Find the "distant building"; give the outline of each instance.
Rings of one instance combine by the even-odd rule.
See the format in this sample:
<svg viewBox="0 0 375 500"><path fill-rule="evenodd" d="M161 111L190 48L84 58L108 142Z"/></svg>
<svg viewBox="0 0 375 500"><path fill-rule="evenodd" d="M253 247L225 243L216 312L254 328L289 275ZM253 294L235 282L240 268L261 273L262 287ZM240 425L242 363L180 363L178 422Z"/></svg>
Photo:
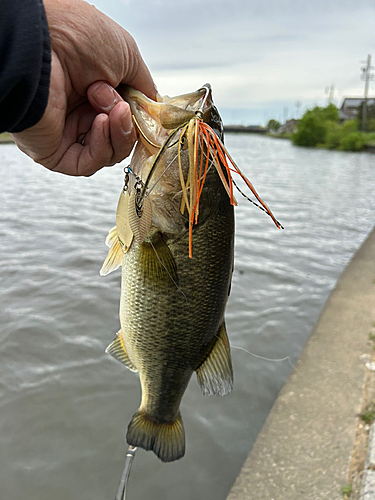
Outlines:
<svg viewBox="0 0 375 500"><path fill-rule="evenodd" d="M247 126L241 125L224 125L224 132L227 133L248 133L265 134L267 133L267 129L261 126L257 125L251 125Z"/></svg>
<svg viewBox="0 0 375 500"><path fill-rule="evenodd" d="M278 128L276 132L277 134L286 133L295 133L297 130L297 126L299 122L299 120L295 119L289 119L291 120L287 120L285 124L282 125Z"/></svg>
<svg viewBox="0 0 375 500"><path fill-rule="evenodd" d="M359 98L355 97L353 98L344 98L340 109L339 110L339 120L342 122L346 120L356 119L359 113L359 109L363 102L365 98ZM375 98L367 98L367 106L371 106L375 105Z"/></svg>

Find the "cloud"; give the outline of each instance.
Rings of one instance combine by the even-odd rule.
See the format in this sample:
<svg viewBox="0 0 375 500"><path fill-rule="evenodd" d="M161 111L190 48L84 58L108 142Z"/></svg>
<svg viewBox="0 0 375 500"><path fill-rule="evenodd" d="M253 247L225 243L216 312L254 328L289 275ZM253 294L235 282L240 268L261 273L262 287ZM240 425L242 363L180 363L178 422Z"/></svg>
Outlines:
<svg viewBox="0 0 375 500"><path fill-rule="evenodd" d="M300 99L305 106L325 102L324 88L334 83L337 89L336 96L348 94L360 95L364 86L360 80L360 60L366 58L368 53L373 53L375 63L375 5L373 0L317 0L310 2L303 0L197 0L179 2L175 0L129 0L121 2L117 0L94 0L95 5L106 12L133 34L161 92L171 94L177 94L197 88L207 81L212 83L216 102L221 107L255 109L272 103L293 102Z"/></svg>

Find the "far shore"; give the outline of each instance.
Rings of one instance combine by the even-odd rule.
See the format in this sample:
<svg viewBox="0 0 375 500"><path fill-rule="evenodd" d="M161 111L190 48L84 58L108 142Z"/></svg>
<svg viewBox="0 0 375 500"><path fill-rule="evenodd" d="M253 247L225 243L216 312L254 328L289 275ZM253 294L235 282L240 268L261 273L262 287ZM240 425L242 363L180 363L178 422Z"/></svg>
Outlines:
<svg viewBox="0 0 375 500"><path fill-rule="evenodd" d="M224 131L229 134L233 133L235 134L239 133L243 133L248 134L248 133L265 135L277 139L287 139L291 140L291 135L293 134L288 133L276 134L278 133L273 133L264 128L260 126L254 126L248 127L242 126L230 125L224 127ZM5 132L0 134L0 144L10 144L14 143L13 138L10 133ZM363 150L370 153L375 154L375 144L366 144Z"/></svg>
<svg viewBox="0 0 375 500"><path fill-rule="evenodd" d="M10 133L5 132L0 134L0 143L14 143L14 141Z"/></svg>
<svg viewBox="0 0 375 500"><path fill-rule="evenodd" d="M272 132L269 130L260 126L250 126L230 125L228 126L224 126L224 132L228 134L260 134L276 139L292 140L292 133L288 132L279 133L275 132ZM372 140L370 142L364 145L363 149L357 152L365 152L375 154L375 145ZM310 149L326 149L318 146L314 146ZM335 148L333 149L327 149L333 151L346 151ZM347 152L355 152L357 151L349 151Z"/></svg>

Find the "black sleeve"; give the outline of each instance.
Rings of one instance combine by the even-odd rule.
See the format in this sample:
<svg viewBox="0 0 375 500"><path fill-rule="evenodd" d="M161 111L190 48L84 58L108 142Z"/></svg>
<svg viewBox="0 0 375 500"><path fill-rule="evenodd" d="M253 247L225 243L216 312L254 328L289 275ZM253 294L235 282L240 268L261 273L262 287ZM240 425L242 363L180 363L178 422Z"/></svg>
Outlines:
<svg viewBox="0 0 375 500"><path fill-rule="evenodd" d="M42 0L1 0L0 31L0 132L20 132L36 124L41 118L47 105L49 89L51 62L51 54L47 20Z"/></svg>

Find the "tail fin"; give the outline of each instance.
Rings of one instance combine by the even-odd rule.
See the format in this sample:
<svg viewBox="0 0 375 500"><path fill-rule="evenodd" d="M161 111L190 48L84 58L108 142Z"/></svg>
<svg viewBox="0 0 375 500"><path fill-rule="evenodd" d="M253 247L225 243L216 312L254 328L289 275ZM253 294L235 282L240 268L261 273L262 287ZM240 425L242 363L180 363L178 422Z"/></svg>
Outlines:
<svg viewBox="0 0 375 500"><path fill-rule="evenodd" d="M127 438L128 444L133 446L140 447L146 450L151 450L164 462L171 462L179 459L183 457L185 453L185 436L184 429L180 413L175 421L170 423L157 423L153 422L151 417L139 410L134 415L128 427Z"/></svg>

